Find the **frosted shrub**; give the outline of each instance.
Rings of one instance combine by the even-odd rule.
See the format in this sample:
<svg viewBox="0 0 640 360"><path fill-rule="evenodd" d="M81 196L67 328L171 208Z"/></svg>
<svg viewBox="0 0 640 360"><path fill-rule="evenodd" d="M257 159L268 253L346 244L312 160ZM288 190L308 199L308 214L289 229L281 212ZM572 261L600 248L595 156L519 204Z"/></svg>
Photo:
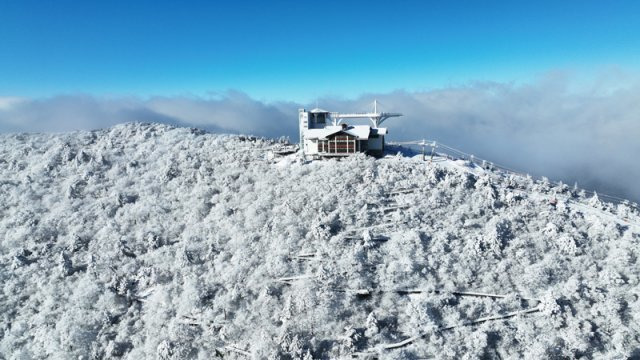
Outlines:
<svg viewBox="0 0 640 360"><path fill-rule="evenodd" d="M173 347L174 349L174 346L171 342L167 340L163 340L158 344L156 352L156 355L159 360L169 360L173 359L174 352Z"/></svg>
<svg viewBox="0 0 640 360"><path fill-rule="evenodd" d="M356 350L356 345L361 337L357 330L349 326L344 329L343 335L340 337L341 343L341 353L348 354L355 350Z"/></svg>
<svg viewBox="0 0 640 360"><path fill-rule="evenodd" d="M523 196L519 194L515 194L515 193L510 191L506 192L506 190L500 197L501 201L510 206L514 206L518 204L523 198Z"/></svg>
<svg viewBox="0 0 640 360"><path fill-rule="evenodd" d="M436 331L440 327L442 319L442 315L436 306L423 296L416 296L411 302L406 311L407 322L406 325L408 333L414 336L432 333Z"/></svg>
<svg viewBox="0 0 640 360"><path fill-rule="evenodd" d="M439 189L435 189L435 190L431 192L431 196L427 200L429 204L433 207L440 207L448 203L445 192Z"/></svg>
<svg viewBox="0 0 640 360"><path fill-rule="evenodd" d="M463 354L462 359L476 359L483 356L488 345L487 335L485 331L480 330L471 333L467 340L465 344L466 348Z"/></svg>
<svg viewBox="0 0 640 360"><path fill-rule="evenodd" d="M73 269L72 262L68 255L64 252L61 252L59 256L59 271L61 275L61 276L65 277L70 275L73 273Z"/></svg>
<svg viewBox="0 0 640 360"><path fill-rule="evenodd" d="M548 178L543 176L540 181L536 182L534 186L534 189L543 193L548 193L549 189L550 191L551 186L550 182Z"/></svg>
<svg viewBox="0 0 640 360"><path fill-rule="evenodd" d="M543 233L552 239L558 235L560 231L559 227L555 224L550 222L551 223L547 223L547 224L543 230Z"/></svg>
<svg viewBox="0 0 640 360"><path fill-rule="evenodd" d="M558 249L562 254L569 255L577 255L580 251L574 240L571 236L567 235L562 235L557 237L555 242Z"/></svg>
<svg viewBox="0 0 640 360"><path fill-rule="evenodd" d="M598 193L594 191L593 196L588 200L588 204L593 207L596 208L601 208L603 204L602 203L599 198L597 194Z"/></svg>
<svg viewBox="0 0 640 360"><path fill-rule="evenodd" d="M548 292L541 298L541 302L539 306L543 315L548 316L558 316L561 312L561 308L557 301L557 296L552 292Z"/></svg>
<svg viewBox="0 0 640 360"><path fill-rule="evenodd" d="M465 177L463 186L467 189L473 189L475 186L477 180L477 176L472 174L467 174Z"/></svg>
<svg viewBox="0 0 640 360"><path fill-rule="evenodd" d="M504 219L496 219L494 218L486 225L484 234L476 238L476 250L481 253L490 253L496 255L500 254L503 249L513 237L510 220Z"/></svg>
<svg viewBox="0 0 640 360"><path fill-rule="evenodd" d="M312 239L321 240L327 241L332 235L330 225L327 224L320 221L321 222L315 222L308 233Z"/></svg>
<svg viewBox="0 0 640 360"><path fill-rule="evenodd" d="M628 202L625 203L621 203L617 205L616 211L619 216L623 219L628 219L633 216L634 212L633 210L634 209L629 206Z"/></svg>
<svg viewBox="0 0 640 360"><path fill-rule="evenodd" d="M374 336L379 333L379 330L378 321L374 313L372 311L367 317L365 335L366 336L370 338Z"/></svg>
<svg viewBox="0 0 640 360"><path fill-rule="evenodd" d="M446 174L445 170L435 166L429 168L427 176L427 179L431 185L434 185L440 182L445 178Z"/></svg>
<svg viewBox="0 0 640 360"><path fill-rule="evenodd" d="M472 202L478 206L487 209L491 209L499 205L497 201L498 197L498 194L490 176L485 174L479 177L475 184L475 191L472 196Z"/></svg>
<svg viewBox="0 0 640 360"><path fill-rule="evenodd" d="M91 347L91 343L96 339L97 333L97 325L95 315L85 311L83 312L67 313L62 315L59 322L56 323L55 327L61 348L70 355L78 356L89 353Z"/></svg>

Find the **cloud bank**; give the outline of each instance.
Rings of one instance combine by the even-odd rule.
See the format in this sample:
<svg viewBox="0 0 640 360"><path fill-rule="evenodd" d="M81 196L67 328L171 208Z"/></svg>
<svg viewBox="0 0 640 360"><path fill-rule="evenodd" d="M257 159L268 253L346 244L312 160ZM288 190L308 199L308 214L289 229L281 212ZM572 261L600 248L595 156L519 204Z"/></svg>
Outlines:
<svg viewBox="0 0 640 360"><path fill-rule="evenodd" d="M562 75L552 74L531 84L475 83L469 85L417 92L398 91L384 94L365 94L355 99L325 98L318 101L323 108L338 111L367 111L376 97L386 111L403 111L403 118L389 120L390 139L398 141L426 138L435 140L512 168L572 184L576 181L582 187L639 201L640 155L640 82L624 84L623 88L600 82L576 92L571 81ZM254 99L241 92L230 91L208 98L187 96L140 98L131 97L103 98L83 95L61 96L39 99L0 98L0 132L54 132L108 127L118 123L137 121L200 127L214 132L241 133L272 137L288 136L297 141L297 108L311 105L288 102L265 102Z"/></svg>

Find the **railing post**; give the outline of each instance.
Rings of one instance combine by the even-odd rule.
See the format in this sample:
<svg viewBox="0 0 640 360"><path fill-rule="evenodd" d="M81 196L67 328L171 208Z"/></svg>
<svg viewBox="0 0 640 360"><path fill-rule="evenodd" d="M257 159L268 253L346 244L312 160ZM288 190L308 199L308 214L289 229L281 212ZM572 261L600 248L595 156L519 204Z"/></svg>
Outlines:
<svg viewBox="0 0 640 360"><path fill-rule="evenodd" d="M436 146L436 142L435 141L432 143L431 150L430 163L431 165L434 155L435 150L434 152L434 150Z"/></svg>

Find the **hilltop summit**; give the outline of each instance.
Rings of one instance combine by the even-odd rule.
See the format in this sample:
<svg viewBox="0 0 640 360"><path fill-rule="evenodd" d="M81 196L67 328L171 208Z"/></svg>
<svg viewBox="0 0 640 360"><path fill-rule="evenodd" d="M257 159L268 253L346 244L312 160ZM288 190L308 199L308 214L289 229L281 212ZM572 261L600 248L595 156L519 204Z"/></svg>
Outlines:
<svg viewBox="0 0 640 360"><path fill-rule="evenodd" d="M564 186L484 169L464 161L435 157L433 162L423 162L421 157L387 156L377 160L360 153L347 158L305 162L296 154L280 158L269 156L275 141L152 124L126 124L104 130L58 134L0 134L0 278L3 285L0 300L0 358L145 358L178 359L220 356L263 358L331 358L355 356L393 358L533 358L573 357L626 358L640 356L640 328L639 271L640 214L628 204L609 204Z"/></svg>

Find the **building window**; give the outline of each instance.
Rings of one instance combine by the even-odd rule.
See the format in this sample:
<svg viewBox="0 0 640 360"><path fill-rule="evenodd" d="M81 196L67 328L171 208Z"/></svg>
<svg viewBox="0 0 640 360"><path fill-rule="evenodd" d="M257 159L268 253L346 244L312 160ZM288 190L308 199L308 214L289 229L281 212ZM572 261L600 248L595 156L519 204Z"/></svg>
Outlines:
<svg viewBox="0 0 640 360"><path fill-rule="evenodd" d="M362 151L366 150L366 141L359 141L353 136L345 134L340 134L332 136L328 139L318 141L318 150L320 153L331 154L347 154L354 153ZM364 150L362 146L364 142Z"/></svg>

